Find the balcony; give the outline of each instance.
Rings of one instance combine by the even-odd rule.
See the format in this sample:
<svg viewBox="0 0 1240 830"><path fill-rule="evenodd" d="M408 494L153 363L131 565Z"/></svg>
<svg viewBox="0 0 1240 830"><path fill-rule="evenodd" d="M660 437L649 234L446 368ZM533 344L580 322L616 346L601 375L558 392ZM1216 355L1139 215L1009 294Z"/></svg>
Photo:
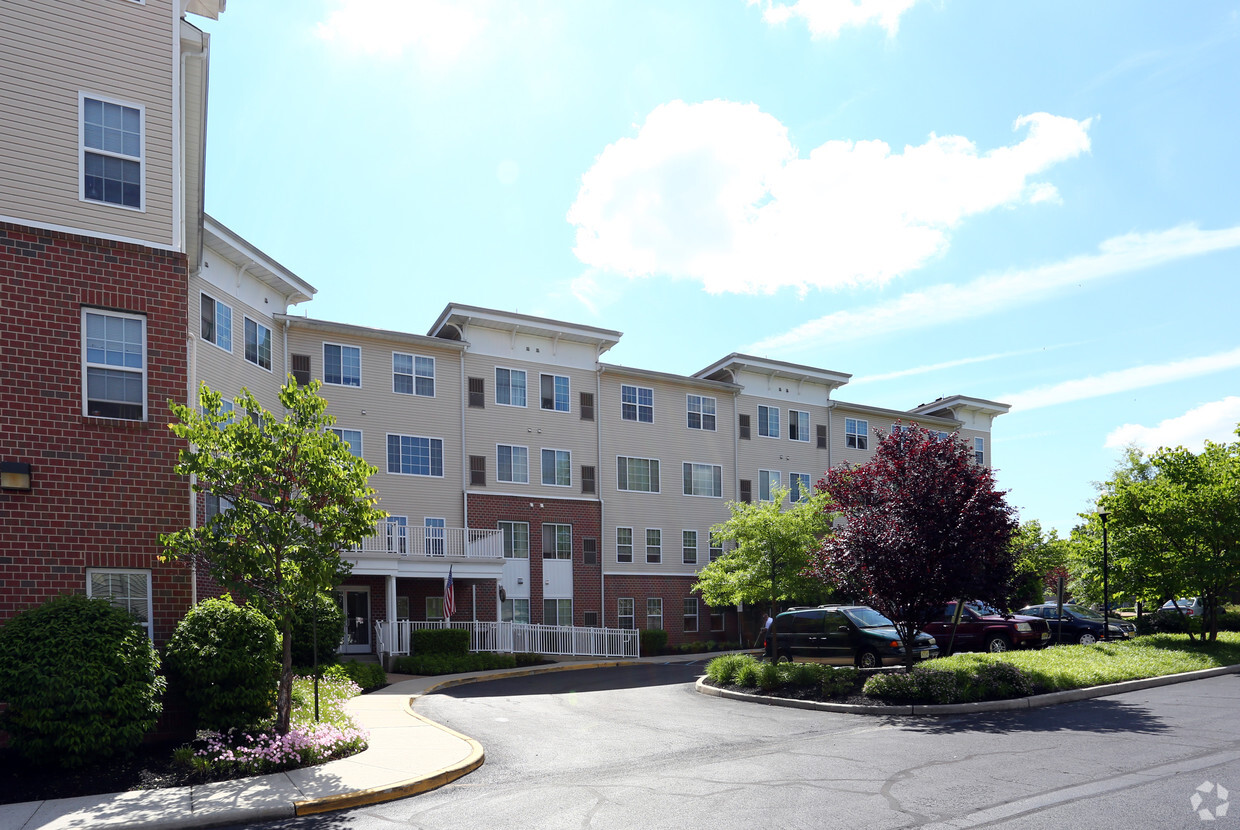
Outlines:
<svg viewBox="0 0 1240 830"><path fill-rule="evenodd" d="M411 527L393 522L381 522L376 528L375 534L365 539L353 552L371 556L377 555L408 560L432 560L448 558L485 559L503 559L502 531L491 529L453 528L439 527Z"/></svg>

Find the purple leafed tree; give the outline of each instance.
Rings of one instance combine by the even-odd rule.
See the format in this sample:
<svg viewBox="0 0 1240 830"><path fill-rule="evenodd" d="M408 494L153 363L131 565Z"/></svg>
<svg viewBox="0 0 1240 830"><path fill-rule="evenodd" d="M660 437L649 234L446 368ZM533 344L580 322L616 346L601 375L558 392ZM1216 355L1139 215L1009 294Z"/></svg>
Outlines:
<svg viewBox="0 0 1240 830"><path fill-rule="evenodd" d="M879 440L873 459L864 465L847 465L829 470L825 481L830 500L826 510L840 513L843 520L815 553L811 570L820 579L879 611L895 622L911 664L913 638L930 620L940 618L944 605L954 600L982 600L1004 608L1014 577L1014 554L1009 543L1017 525L1013 509L995 486L992 470L977 463L965 443L954 435L945 438L912 423L886 436L876 429Z"/></svg>

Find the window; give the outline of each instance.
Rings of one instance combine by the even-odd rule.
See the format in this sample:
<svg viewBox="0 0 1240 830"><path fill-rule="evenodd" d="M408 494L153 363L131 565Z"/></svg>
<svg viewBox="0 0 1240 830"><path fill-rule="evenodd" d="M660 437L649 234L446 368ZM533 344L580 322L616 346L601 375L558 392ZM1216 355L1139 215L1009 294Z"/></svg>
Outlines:
<svg viewBox="0 0 1240 830"><path fill-rule="evenodd" d="M618 489L622 491L646 492L655 493L660 492L659 477L659 461L655 459L645 459L619 456L617 460L618 482Z"/></svg>
<svg viewBox="0 0 1240 830"><path fill-rule="evenodd" d="M597 611L588 611L583 613L583 625L586 627L591 627L593 628L598 627L599 623L598 618L599 615Z"/></svg>
<svg viewBox="0 0 1240 830"><path fill-rule="evenodd" d="M751 431L750 416L747 414L738 414L738 438L744 440L750 440L751 436Z"/></svg>
<svg viewBox="0 0 1240 830"><path fill-rule="evenodd" d="M87 568L87 595L91 597L107 598L110 603L131 613L137 625L143 628L149 638L153 638L151 622L152 610L151 605L150 572L145 570L105 570Z"/></svg>
<svg viewBox="0 0 1240 830"><path fill-rule="evenodd" d="M502 482L517 483L528 483L529 479L528 460L528 448L521 446L497 445L497 480Z"/></svg>
<svg viewBox="0 0 1240 830"><path fill-rule="evenodd" d="M468 406L472 408L485 408L485 379L477 377L469 377L467 382L468 392Z"/></svg>
<svg viewBox="0 0 1240 830"><path fill-rule="evenodd" d="M244 355L245 360L270 371L272 366L272 334L269 328L245 316L244 321L245 351Z"/></svg>
<svg viewBox="0 0 1240 830"><path fill-rule="evenodd" d="M145 316L83 308L84 394L84 415L140 421L146 421L146 363Z"/></svg>
<svg viewBox="0 0 1240 830"><path fill-rule="evenodd" d="M299 354L292 354L291 359L292 373L298 386L305 386L309 384L311 380L311 359L309 355Z"/></svg>
<svg viewBox="0 0 1240 830"><path fill-rule="evenodd" d="M226 512L233 507L233 501L227 497L209 493L204 493L204 522L208 522L216 516Z"/></svg>
<svg viewBox="0 0 1240 830"><path fill-rule="evenodd" d="M360 348L324 343L324 383L331 384L357 387L361 387L360 366Z"/></svg>
<svg viewBox="0 0 1240 830"><path fill-rule="evenodd" d="M232 351L231 335L232 331L232 311L229 306L214 299L205 294L200 295L201 338L228 352Z"/></svg>
<svg viewBox="0 0 1240 830"><path fill-rule="evenodd" d="M388 434L387 439L387 472L397 474L414 475L443 477L443 444L442 439Z"/></svg>
<svg viewBox="0 0 1240 830"><path fill-rule="evenodd" d="M741 502L746 503L752 503L752 489L750 480L743 479L739 481L739 497Z"/></svg>
<svg viewBox="0 0 1240 830"><path fill-rule="evenodd" d="M519 599L511 598L503 601L501 608L501 613L502 621L526 624L530 624L530 600L526 598Z"/></svg>
<svg viewBox="0 0 1240 830"><path fill-rule="evenodd" d="M984 438L980 437L974 437L974 457L977 464L985 464L985 445Z"/></svg>
<svg viewBox="0 0 1240 830"><path fill-rule="evenodd" d="M778 438L780 429L779 423L780 417L780 412L779 408L759 405L757 410L758 430L758 434L765 437Z"/></svg>
<svg viewBox="0 0 1240 830"><path fill-rule="evenodd" d="M722 497L722 468L718 465L713 465L684 462L683 467L683 486L685 495L701 496L718 498Z"/></svg>
<svg viewBox="0 0 1240 830"><path fill-rule="evenodd" d="M899 434L908 427L902 425L897 423L893 423L891 427L890 434L894 436Z"/></svg>
<svg viewBox="0 0 1240 830"><path fill-rule="evenodd" d="M581 420L594 421L594 393L582 392L579 395L579 408Z"/></svg>
<svg viewBox="0 0 1240 830"><path fill-rule="evenodd" d="M716 399L712 397L707 397L696 395L687 395L687 428L711 431L716 431Z"/></svg>
<svg viewBox="0 0 1240 830"><path fill-rule="evenodd" d="M647 423L653 423L653 389L649 388L626 385L622 385L622 419Z"/></svg>
<svg viewBox="0 0 1240 830"><path fill-rule="evenodd" d="M425 542L424 551L425 555L440 557L445 556L446 520L442 518L428 518L424 519L424 538Z"/></svg>
<svg viewBox="0 0 1240 830"><path fill-rule="evenodd" d="M570 411L570 383L568 377L544 374L540 376L540 409L566 412Z"/></svg>
<svg viewBox="0 0 1240 830"><path fill-rule="evenodd" d="M581 470L582 494L591 494L596 493L596 468L592 465L582 465Z"/></svg>
<svg viewBox="0 0 1240 830"><path fill-rule="evenodd" d="M389 516L385 521L386 543L387 551L405 555L408 551L408 531L407 516Z"/></svg>
<svg viewBox="0 0 1240 830"><path fill-rule="evenodd" d="M522 407L526 407L526 371L497 368L496 373L496 404Z"/></svg>
<svg viewBox="0 0 1240 830"><path fill-rule="evenodd" d="M469 455L470 483L471 486L486 487L486 460L485 456L475 455Z"/></svg>
<svg viewBox="0 0 1240 830"><path fill-rule="evenodd" d="M617 527L617 550L616 554L617 562L626 563L631 563L633 560L633 533L632 528L626 527Z"/></svg>
<svg viewBox="0 0 1240 830"><path fill-rule="evenodd" d="M598 562L598 542L597 538L588 537L583 539L583 564L590 565L596 565Z"/></svg>
<svg viewBox="0 0 1240 830"><path fill-rule="evenodd" d="M82 179L80 198L139 210L143 209L143 176L144 108L83 96L79 97L82 116L80 142Z"/></svg>
<svg viewBox="0 0 1240 830"><path fill-rule="evenodd" d="M573 625L572 612L572 599L544 599L544 625L569 626Z"/></svg>
<svg viewBox="0 0 1240 830"><path fill-rule="evenodd" d="M825 424L818 424L816 427L817 448L822 449L827 449L827 428Z"/></svg>
<svg viewBox="0 0 1240 830"><path fill-rule="evenodd" d="M430 596L425 598L426 621L439 621L444 619L443 606L443 596Z"/></svg>
<svg viewBox="0 0 1240 830"><path fill-rule="evenodd" d="M813 494L812 487L809 474L797 473L790 473L790 500L793 502L800 502L807 501Z"/></svg>
<svg viewBox="0 0 1240 830"><path fill-rule="evenodd" d="M710 621L711 631L725 631L725 611L721 608L710 608Z"/></svg>
<svg viewBox="0 0 1240 830"><path fill-rule="evenodd" d="M651 597L647 599L647 614L646 629L663 629L662 598L656 597Z"/></svg>
<svg viewBox="0 0 1240 830"><path fill-rule="evenodd" d="M635 602L633 598L617 598L617 627L621 629L635 629Z"/></svg>
<svg viewBox="0 0 1240 830"><path fill-rule="evenodd" d="M543 559L572 560L572 529L570 524L542 524L543 546Z"/></svg>
<svg viewBox="0 0 1240 830"><path fill-rule="evenodd" d="M571 486L571 452L564 450L545 449L541 450L541 476L543 485L567 487Z"/></svg>
<svg viewBox="0 0 1240 830"><path fill-rule="evenodd" d="M334 434L344 442L348 448L350 453L356 457L362 458L362 431L338 428L330 428L330 432Z"/></svg>
<svg viewBox="0 0 1240 830"><path fill-rule="evenodd" d="M789 409L789 439L799 441L808 442L810 434L809 413L804 411L793 410Z"/></svg>
<svg viewBox="0 0 1240 830"><path fill-rule="evenodd" d="M435 397L435 358L393 352L393 392L400 394L407 394L428 397Z"/></svg>
<svg viewBox="0 0 1240 830"><path fill-rule="evenodd" d="M714 562L724 554L724 545L723 540L712 535L709 541L709 561Z"/></svg>
<svg viewBox="0 0 1240 830"><path fill-rule="evenodd" d="M857 419L847 418L845 421L845 443L846 447L855 449L864 450L868 448L868 421L863 419Z"/></svg>
<svg viewBox="0 0 1240 830"><path fill-rule="evenodd" d="M685 564L697 564L697 549L698 535L696 530L682 530L682 562Z"/></svg>
<svg viewBox="0 0 1240 830"><path fill-rule="evenodd" d="M661 529L646 529L646 563L657 563L661 563Z"/></svg>
<svg viewBox="0 0 1240 830"><path fill-rule="evenodd" d="M690 633L698 631L698 602L696 598L692 597L688 597L683 599L683 628L684 632Z"/></svg>
<svg viewBox="0 0 1240 830"><path fill-rule="evenodd" d="M503 555L505 559L529 559L529 524L525 522L499 521L498 526L502 533Z"/></svg>
<svg viewBox="0 0 1240 830"><path fill-rule="evenodd" d="M759 501L771 501L773 493L780 485L780 471L759 470Z"/></svg>

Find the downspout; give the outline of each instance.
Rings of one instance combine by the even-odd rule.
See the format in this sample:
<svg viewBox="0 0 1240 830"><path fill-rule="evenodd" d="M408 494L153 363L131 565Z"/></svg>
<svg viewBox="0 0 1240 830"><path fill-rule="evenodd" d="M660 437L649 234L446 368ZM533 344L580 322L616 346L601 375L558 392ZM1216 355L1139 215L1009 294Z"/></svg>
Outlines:
<svg viewBox="0 0 1240 830"><path fill-rule="evenodd" d="M282 321L282 332L284 363L284 382L286 383L291 370L291 362L288 349L288 319Z"/></svg>
<svg viewBox="0 0 1240 830"><path fill-rule="evenodd" d="M467 546L469 535L468 531L469 525L468 502L468 482L466 432L466 420L467 394L465 368L464 349L461 349L459 362L460 374L461 401L460 412L460 434L461 438L460 445L462 449L462 487L463 525Z"/></svg>
<svg viewBox="0 0 1240 830"><path fill-rule="evenodd" d="M196 407L196 340L193 335L192 318L187 331L187 406ZM189 525L191 529L197 527L197 500L194 486L196 482L196 476L192 473L189 478ZM197 563L195 559L191 564L191 607L196 606L198 602ZM193 274L196 278L199 272L196 268ZM187 307L187 316L191 313Z"/></svg>
<svg viewBox="0 0 1240 830"><path fill-rule="evenodd" d="M600 624L606 629L606 611L607 599L605 593L605 544L606 540L605 513L605 500L603 496L603 456L601 422L601 375L603 370L600 363L601 351L596 356L596 386L594 412L596 427L596 450L597 456L596 481L596 492L599 502L600 529L599 534L600 600Z"/></svg>

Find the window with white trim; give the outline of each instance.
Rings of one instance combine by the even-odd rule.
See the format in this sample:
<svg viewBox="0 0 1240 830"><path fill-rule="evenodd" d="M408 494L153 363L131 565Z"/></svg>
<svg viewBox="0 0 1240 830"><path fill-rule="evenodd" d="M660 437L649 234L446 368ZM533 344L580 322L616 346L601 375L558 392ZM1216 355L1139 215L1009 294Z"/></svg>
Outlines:
<svg viewBox="0 0 1240 830"><path fill-rule="evenodd" d="M359 458L363 457L362 450L362 433L358 430L345 429L332 427L330 431L340 438L346 445L352 455Z"/></svg>
<svg viewBox="0 0 1240 830"><path fill-rule="evenodd" d="M497 367L495 372L496 380L496 402L500 405L526 407L526 372L521 370L502 368Z"/></svg>
<svg viewBox="0 0 1240 830"><path fill-rule="evenodd" d="M709 431L716 431L716 398L690 394L687 398L687 428Z"/></svg>
<svg viewBox="0 0 1240 830"><path fill-rule="evenodd" d="M758 435L771 438L778 438L780 429L780 411L778 407L771 407L763 405L757 406Z"/></svg>
<svg viewBox="0 0 1240 830"><path fill-rule="evenodd" d="M845 444L847 448L866 450L868 447L868 421L864 419L845 418Z"/></svg>
<svg viewBox="0 0 1240 830"><path fill-rule="evenodd" d="M502 532L503 555L505 559L529 559L529 526L528 522L504 521L498 521L498 528Z"/></svg>
<svg viewBox="0 0 1240 830"><path fill-rule="evenodd" d="M141 211L144 207L144 107L80 94L81 127L80 138L81 199L109 204Z"/></svg>
<svg viewBox="0 0 1240 830"><path fill-rule="evenodd" d="M622 597L617 599L617 627L621 629L635 629L635 599Z"/></svg>
<svg viewBox="0 0 1240 830"><path fill-rule="evenodd" d="M661 529L655 529L649 528L645 530L646 542L646 562L656 564L661 562Z"/></svg>
<svg viewBox="0 0 1240 830"><path fill-rule="evenodd" d="M153 639L152 618L151 575L149 570L109 569L87 568L87 595L91 597L106 598L113 605L127 611L134 617L135 623L145 631L149 638Z"/></svg>
<svg viewBox="0 0 1240 830"><path fill-rule="evenodd" d="M435 397L435 359L431 357L393 352L393 393L430 397Z"/></svg>
<svg viewBox="0 0 1240 830"><path fill-rule="evenodd" d="M699 616L699 610L698 600L694 597L686 597L683 601L683 631L687 633L698 632Z"/></svg>
<svg viewBox="0 0 1240 830"><path fill-rule="evenodd" d="M974 437L974 457L977 464L985 464L985 440L981 437Z"/></svg>
<svg viewBox="0 0 1240 830"><path fill-rule="evenodd" d="M244 356L245 360L269 371L272 367L272 336L271 329L245 316L244 321Z"/></svg>
<svg viewBox="0 0 1240 830"><path fill-rule="evenodd" d="M617 527L616 531L617 535L616 556L617 562L626 563L631 563L633 560L633 529L630 527Z"/></svg>
<svg viewBox="0 0 1240 830"><path fill-rule="evenodd" d="M569 626L573 625L572 606L572 599L544 599L544 614L543 624L557 626Z"/></svg>
<svg viewBox="0 0 1240 830"><path fill-rule="evenodd" d="M405 555L408 551L408 524L406 516L389 515L385 520L386 546L388 551Z"/></svg>
<svg viewBox="0 0 1240 830"><path fill-rule="evenodd" d="M658 597L649 597L647 600L647 612L646 629L663 629L663 617L662 598Z"/></svg>
<svg viewBox="0 0 1240 830"><path fill-rule="evenodd" d="M446 519L441 518L425 517L424 522L424 554L431 556L441 557L445 555L446 529Z"/></svg>
<svg viewBox="0 0 1240 830"><path fill-rule="evenodd" d="M572 560L572 526L568 524L542 524L543 559Z"/></svg>
<svg viewBox="0 0 1240 830"><path fill-rule="evenodd" d="M622 419L625 420L646 423L653 423L653 389L649 388L630 385L621 385L622 401Z"/></svg>
<svg viewBox="0 0 1240 830"><path fill-rule="evenodd" d="M530 624L530 600L527 598L509 598L502 601L501 609L501 617L503 622L512 622L524 624Z"/></svg>
<svg viewBox="0 0 1240 830"><path fill-rule="evenodd" d="M548 374L541 374L540 379L540 409L564 412L570 412L570 381L568 377Z"/></svg>
<svg viewBox="0 0 1240 830"><path fill-rule="evenodd" d="M443 477L443 443L441 439L416 436L389 434L387 438L387 472L395 474Z"/></svg>
<svg viewBox="0 0 1240 830"><path fill-rule="evenodd" d="M443 605L444 599L441 594L440 596L428 596L425 600L425 619L428 621L441 621L445 619Z"/></svg>
<svg viewBox="0 0 1240 830"><path fill-rule="evenodd" d="M523 446L497 445L497 480L501 482L516 483L528 483L529 477L528 448Z"/></svg>
<svg viewBox="0 0 1240 830"><path fill-rule="evenodd" d="M352 346L324 343L324 383L328 384L357 387L361 387L360 348Z"/></svg>
<svg viewBox="0 0 1240 830"><path fill-rule="evenodd" d="M722 466L687 462L683 462L683 491L686 495L722 498Z"/></svg>
<svg viewBox="0 0 1240 830"><path fill-rule="evenodd" d="M759 470L759 500L764 501L772 501L773 492L780 486L780 481L781 475L779 471L763 470Z"/></svg>
<svg viewBox="0 0 1240 830"><path fill-rule="evenodd" d="M544 485L564 487L571 487L571 453L566 450L545 449L541 449L541 478Z"/></svg>
<svg viewBox="0 0 1240 830"><path fill-rule="evenodd" d="M789 439L797 441L809 442L810 438L810 426L809 413L805 411L801 411L789 409Z"/></svg>
<svg viewBox="0 0 1240 830"><path fill-rule="evenodd" d="M656 493L660 492L659 474L659 461L655 459L649 459L618 456L617 461L618 482L617 486L619 490L624 491Z"/></svg>
<svg viewBox="0 0 1240 830"><path fill-rule="evenodd" d="M697 564L697 556L698 534L696 530L682 530L682 564Z"/></svg>
<svg viewBox="0 0 1240 830"><path fill-rule="evenodd" d="M800 502L807 501L813 494L813 492L809 474L799 473L790 473L790 500L793 502Z"/></svg>
<svg viewBox="0 0 1240 830"><path fill-rule="evenodd" d="M203 293L200 297L200 332L202 339L212 343L222 349L231 353L232 349L232 311L231 307Z"/></svg>
<svg viewBox="0 0 1240 830"><path fill-rule="evenodd" d="M722 539L712 535L709 541L709 561L713 562L723 556L724 552L724 543Z"/></svg>
<svg viewBox="0 0 1240 830"><path fill-rule="evenodd" d="M88 416L141 421L146 421L147 376L146 371L146 316L94 309L82 308L83 364L83 413Z"/></svg>

